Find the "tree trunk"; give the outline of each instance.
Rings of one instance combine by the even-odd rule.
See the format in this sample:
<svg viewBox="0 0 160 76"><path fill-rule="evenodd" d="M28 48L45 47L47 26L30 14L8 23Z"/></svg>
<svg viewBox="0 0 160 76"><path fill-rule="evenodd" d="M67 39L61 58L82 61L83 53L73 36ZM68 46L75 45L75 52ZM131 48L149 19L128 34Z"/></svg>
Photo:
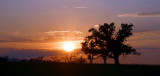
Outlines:
<svg viewBox="0 0 160 76"><path fill-rule="evenodd" d="M94 63L93 62L92 58L91 60L90 58L90 64Z"/></svg>
<svg viewBox="0 0 160 76"><path fill-rule="evenodd" d="M114 58L115 64L117 65L121 64L119 62L119 55L116 56L115 54Z"/></svg>
<svg viewBox="0 0 160 76"><path fill-rule="evenodd" d="M106 57L103 57L104 63L105 65L106 63Z"/></svg>
<svg viewBox="0 0 160 76"><path fill-rule="evenodd" d="M90 55L90 64L93 64L93 55Z"/></svg>

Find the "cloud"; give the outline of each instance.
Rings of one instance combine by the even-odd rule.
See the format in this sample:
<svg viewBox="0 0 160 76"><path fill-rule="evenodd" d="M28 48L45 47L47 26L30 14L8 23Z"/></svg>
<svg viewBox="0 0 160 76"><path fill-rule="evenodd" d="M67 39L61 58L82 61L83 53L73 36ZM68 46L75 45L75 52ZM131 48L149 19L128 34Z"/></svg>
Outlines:
<svg viewBox="0 0 160 76"><path fill-rule="evenodd" d="M76 7L74 8L81 9L86 9L90 7L86 7L82 6L80 7Z"/></svg>
<svg viewBox="0 0 160 76"><path fill-rule="evenodd" d="M131 36L131 40L160 40L160 30L154 30L156 31L152 31L138 32L134 33L132 37Z"/></svg>
<svg viewBox="0 0 160 76"><path fill-rule="evenodd" d="M68 40L81 40L83 39L83 35L82 37L83 33L80 31L50 31L46 32L32 33L33 34L29 35L24 34L24 36L19 36L16 34L12 35L8 34L5 34L5 36L1 36L0 39L0 43L15 42L25 42L29 43L27 42L32 43L43 43L48 42L46 43L51 42L65 41Z"/></svg>
<svg viewBox="0 0 160 76"><path fill-rule="evenodd" d="M9 38L11 39L0 39L0 43L11 42L33 42L33 40L32 39L22 38L11 38L13 39Z"/></svg>
<svg viewBox="0 0 160 76"><path fill-rule="evenodd" d="M133 36L129 37L127 43L128 44L129 44L136 48L141 48L145 47L146 49L146 47L159 48L160 49L159 47L160 43L159 44L160 40L160 30L155 30L157 31L151 31L139 32L133 33Z"/></svg>
<svg viewBox="0 0 160 76"><path fill-rule="evenodd" d="M70 34L84 34L80 31L51 31L47 32L43 32L46 33L49 35L57 36L63 34L63 36Z"/></svg>
<svg viewBox="0 0 160 76"><path fill-rule="evenodd" d="M130 14L120 14L116 16L120 17L160 17L160 12L140 12L142 13Z"/></svg>
<svg viewBox="0 0 160 76"><path fill-rule="evenodd" d="M54 35L64 33L68 33L70 31L51 31L47 32L43 32L46 33L49 35Z"/></svg>
<svg viewBox="0 0 160 76"><path fill-rule="evenodd" d="M52 49L54 50L44 49L22 49L8 48L0 48L1 52L0 50L0 56L7 56L17 58L32 58L36 57L49 56L59 55L60 53L60 55L63 54L63 51L56 50Z"/></svg>
<svg viewBox="0 0 160 76"><path fill-rule="evenodd" d="M140 48L136 48L136 50L146 52L155 50L154 51L154 52L158 50L160 50L160 48L150 47L142 47Z"/></svg>
<svg viewBox="0 0 160 76"><path fill-rule="evenodd" d="M83 36L82 38L83 33L80 31L51 31L47 32L43 32L46 33L50 36L53 36L50 38L52 38L56 39L60 41L71 40L83 40Z"/></svg>
<svg viewBox="0 0 160 76"><path fill-rule="evenodd" d="M27 33L16 31L11 31L7 32L9 31L2 33L0 33L0 43L15 42L20 42L35 43L43 43L48 42L46 43L51 42L63 41L68 40L78 40L82 39L82 37L83 33L80 31L69 31L63 30L61 31L53 31L39 32L31 33Z"/></svg>
<svg viewBox="0 0 160 76"><path fill-rule="evenodd" d="M97 28L101 25L94 25L95 28Z"/></svg>
<svg viewBox="0 0 160 76"><path fill-rule="evenodd" d="M80 31L74 31L75 34L84 34Z"/></svg>

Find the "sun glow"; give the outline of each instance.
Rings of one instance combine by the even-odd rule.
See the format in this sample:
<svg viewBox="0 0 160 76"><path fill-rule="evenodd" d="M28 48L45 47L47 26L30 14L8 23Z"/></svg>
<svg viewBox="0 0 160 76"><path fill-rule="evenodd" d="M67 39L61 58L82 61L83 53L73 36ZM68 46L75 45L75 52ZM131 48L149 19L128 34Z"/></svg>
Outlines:
<svg viewBox="0 0 160 76"><path fill-rule="evenodd" d="M63 45L63 49L68 52L73 51L75 48L75 44L74 46L73 42L65 42Z"/></svg>

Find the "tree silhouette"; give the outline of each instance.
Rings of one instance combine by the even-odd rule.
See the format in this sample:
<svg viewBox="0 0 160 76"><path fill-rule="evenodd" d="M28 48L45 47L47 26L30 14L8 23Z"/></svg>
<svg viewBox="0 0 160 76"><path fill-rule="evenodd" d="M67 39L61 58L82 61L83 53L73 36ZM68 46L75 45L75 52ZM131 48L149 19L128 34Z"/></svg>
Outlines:
<svg viewBox="0 0 160 76"><path fill-rule="evenodd" d="M97 53L95 47L95 45L96 47L95 42L92 36L87 36L84 41L83 43L82 41L82 51L86 52L84 53L87 54L89 61L90 59L90 64L94 63L93 62L93 56L97 55Z"/></svg>
<svg viewBox="0 0 160 76"><path fill-rule="evenodd" d="M83 50L85 50L85 54L88 51L93 51L88 53L93 54L95 55L100 54L101 58L102 57L104 61L105 64L106 62L106 58L113 58L115 62L115 64L119 64L119 56L121 55L125 55L123 56L130 54L139 54L141 53L137 53L135 49L134 49L129 45L128 45L124 43L128 40L126 39L132 35L132 26L134 25L130 24L131 25L125 24L121 24L121 29L116 33L118 34L114 34L115 30L115 28L114 23L109 24L105 23L103 24L105 25L101 25L100 24L99 29L92 28L88 31L92 33L91 36L87 36L83 43L82 42L82 46ZM95 49L84 49L84 48L88 47L87 46L89 46L93 48ZM85 42L88 42L88 44L86 47ZM92 46L93 45L95 46Z"/></svg>
<svg viewBox="0 0 160 76"><path fill-rule="evenodd" d="M115 61L115 64L119 64L119 56L122 55L126 55L131 54L135 55L136 54L140 55L140 53L137 53L136 50L129 45L125 44L125 42L126 42L128 37L132 36L132 31L131 33L133 25L131 23L130 25L126 24L121 24L121 28L117 33L115 36L115 39L114 37L111 43L110 52L111 52L113 57Z"/></svg>

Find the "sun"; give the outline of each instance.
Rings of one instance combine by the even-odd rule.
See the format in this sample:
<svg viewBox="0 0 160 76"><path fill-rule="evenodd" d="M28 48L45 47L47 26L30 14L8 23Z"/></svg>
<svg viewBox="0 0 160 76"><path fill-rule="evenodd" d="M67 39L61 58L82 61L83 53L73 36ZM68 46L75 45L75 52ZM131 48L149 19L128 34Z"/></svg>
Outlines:
<svg viewBox="0 0 160 76"><path fill-rule="evenodd" d="M63 46L63 49L68 52L73 51L75 48L75 44L74 46L73 42L65 42Z"/></svg>

